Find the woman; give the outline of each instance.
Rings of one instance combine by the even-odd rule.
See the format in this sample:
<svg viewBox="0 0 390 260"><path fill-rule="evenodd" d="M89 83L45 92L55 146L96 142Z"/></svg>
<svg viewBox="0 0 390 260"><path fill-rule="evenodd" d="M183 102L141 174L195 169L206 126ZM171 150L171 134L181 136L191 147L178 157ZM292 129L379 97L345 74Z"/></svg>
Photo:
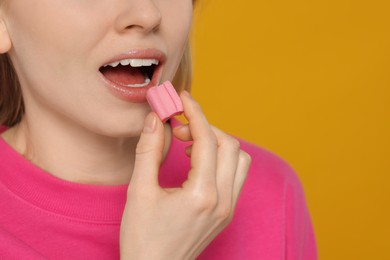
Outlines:
<svg viewBox="0 0 390 260"><path fill-rule="evenodd" d="M289 167L272 154L244 142L239 142L216 128L209 125L200 108L187 92L183 91L181 97L189 124L181 125L175 120L162 124L144 100L147 89L176 76L175 86L181 86L187 73L185 62L193 5L192 0L66 0L3 0L1 4L0 47L2 62L0 113L1 124L5 125L0 139L0 212L0 252L3 258L32 259L46 258L57 259L192 259L277 259L283 257L293 259L315 257L314 239L300 184ZM250 155L254 161L249 171ZM248 182L243 186L249 169Z"/></svg>

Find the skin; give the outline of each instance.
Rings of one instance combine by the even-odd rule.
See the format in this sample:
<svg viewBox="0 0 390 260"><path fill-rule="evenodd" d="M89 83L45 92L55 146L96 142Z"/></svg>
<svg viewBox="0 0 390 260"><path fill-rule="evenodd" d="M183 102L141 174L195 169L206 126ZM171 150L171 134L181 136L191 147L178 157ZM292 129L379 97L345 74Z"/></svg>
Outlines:
<svg viewBox="0 0 390 260"><path fill-rule="evenodd" d="M120 1L103 0L99 1L79 0L64 1L40 0L38 4L27 0L8 1L2 20L9 40L13 42L8 51L21 82L27 114L18 128L10 132L6 136L18 151L43 168L57 176L72 181L87 183L117 184L129 182L129 167L134 164L134 150L143 126L143 121L150 109L146 103L138 104L122 101L110 94L104 86L98 72L99 67L118 54L136 49L157 48L168 56L160 82L173 77L182 55L191 24L192 4L191 0L147 1L140 0ZM99 163L98 170L79 162ZM75 146L80 148L74 151ZM112 172L116 175L114 180Z"/></svg>
<svg viewBox="0 0 390 260"><path fill-rule="evenodd" d="M21 123L5 132L2 136L12 147L34 163L59 178L80 183L111 185L129 183L128 198L122 221L120 246L122 259L194 259L230 221L250 164L250 157L240 149L237 140L209 125L198 104L185 91L181 95L188 124L171 131L169 125L162 124L150 110L149 105L123 101L110 94L104 86L97 72L102 65L114 56L133 49L157 48L167 55L160 82L172 79L179 64L187 41L192 19L192 0L65 0L13 0L0 7L0 52L10 56L21 83L26 111ZM159 167L168 149L172 134L182 140L193 140L193 146L186 150L191 159L191 168L188 179L183 186L175 189L162 189L157 182ZM175 218L170 217L175 211Z"/></svg>

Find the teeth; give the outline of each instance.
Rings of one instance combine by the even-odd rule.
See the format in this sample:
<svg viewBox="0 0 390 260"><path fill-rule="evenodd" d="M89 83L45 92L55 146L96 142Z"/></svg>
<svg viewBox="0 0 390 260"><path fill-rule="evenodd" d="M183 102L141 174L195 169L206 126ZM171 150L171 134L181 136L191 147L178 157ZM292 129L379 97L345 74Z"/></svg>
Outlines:
<svg viewBox="0 0 390 260"><path fill-rule="evenodd" d="M118 66L120 62L114 62L108 65L110 65L110 66L114 67Z"/></svg>
<svg viewBox="0 0 390 260"><path fill-rule="evenodd" d="M134 59L130 60L130 65L133 67L139 67L143 66L143 61L139 59Z"/></svg>
<svg viewBox="0 0 390 260"><path fill-rule="evenodd" d="M128 87L143 87L147 86L150 82L150 80L148 76L146 75L145 74L145 79L144 83L138 84L130 84L126 86Z"/></svg>
<svg viewBox="0 0 390 260"><path fill-rule="evenodd" d="M159 63L159 61L155 59L122 59L124 60L114 62L109 64L104 65L104 67L111 66L111 67L115 67L119 65L120 64L124 66L131 65L129 66L136 67L147 66L158 65Z"/></svg>
<svg viewBox="0 0 390 260"><path fill-rule="evenodd" d="M124 66L126 66L130 64L130 60L123 60L119 62L121 63L120 64Z"/></svg>

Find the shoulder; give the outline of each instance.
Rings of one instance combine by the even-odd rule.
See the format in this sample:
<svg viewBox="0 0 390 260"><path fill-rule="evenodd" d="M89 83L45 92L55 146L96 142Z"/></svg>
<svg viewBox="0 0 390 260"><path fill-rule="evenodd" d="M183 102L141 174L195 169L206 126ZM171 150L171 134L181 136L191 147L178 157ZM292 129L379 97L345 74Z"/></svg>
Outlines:
<svg viewBox="0 0 390 260"><path fill-rule="evenodd" d="M263 217L284 223L287 204L291 196L299 198L295 203L305 206L305 201L302 187L299 178L293 169L285 160L273 153L252 143L239 139L241 145L241 149L248 153L252 159L251 165L237 205L238 210L249 216L253 217L257 220Z"/></svg>
<svg viewBox="0 0 390 260"><path fill-rule="evenodd" d="M211 259L218 254L224 254L226 259L316 259L315 242L310 218L301 184L297 175L290 165L280 157L265 149L240 139L241 148L252 157L252 162L244 185L237 203L232 223L224 230L203 255ZM230 245L227 249L226 244Z"/></svg>
<svg viewBox="0 0 390 260"><path fill-rule="evenodd" d="M239 139L241 145L241 149L246 152L251 156L252 160L251 166L248 175L248 180L246 184L248 186L255 186L254 189L258 190L259 185L263 187L267 190L275 192L283 192L289 185L297 189L301 189L301 185L298 176L292 167L282 158L270 151L241 139Z"/></svg>
<svg viewBox="0 0 390 260"><path fill-rule="evenodd" d="M243 189L237 209L241 220L237 219L237 223L241 224L251 221L253 226L257 226L258 231L267 237L262 242L267 243L273 241L272 247L278 244L286 249L286 259L316 259L316 249L314 233L309 212L307 206L304 191L298 176L291 166L284 160L270 151L242 140L240 140L242 149L251 155L252 159L252 164L248 174L247 180Z"/></svg>

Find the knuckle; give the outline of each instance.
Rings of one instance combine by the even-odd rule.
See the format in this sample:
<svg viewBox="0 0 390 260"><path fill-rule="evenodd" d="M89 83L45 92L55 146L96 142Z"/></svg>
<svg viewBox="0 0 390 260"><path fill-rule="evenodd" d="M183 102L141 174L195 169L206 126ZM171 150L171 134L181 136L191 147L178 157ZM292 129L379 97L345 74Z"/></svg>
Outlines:
<svg viewBox="0 0 390 260"><path fill-rule="evenodd" d="M241 162L246 165L250 165L252 161L252 157L247 153L241 150L240 153L239 158L240 162Z"/></svg>
<svg viewBox="0 0 390 260"><path fill-rule="evenodd" d="M220 206L216 211L216 218L222 222L225 223L230 223L232 219L233 214L231 206Z"/></svg>
<svg viewBox="0 0 390 260"><path fill-rule="evenodd" d="M219 141L216 134L212 131L212 129L208 127L205 132L205 133L204 137L208 139L209 142L218 147L219 143Z"/></svg>
<svg viewBox="0 0 390 260"><path fill-rule="evenodd" d="M239 152L240 150L240 142L236 139L230 136L226 135L221 141L221 146L225 147L230 150L234 152Z"/></svg>
<svg viewBox="0 0 390 260"><path fill-rule="evenodd" d="M214 147L218 147L218 142L216 137L214 133L211 133L209 137L208 143L214 146Z"/></svg>
<svg viewBox="0 0 390 260"><path fill-rule="evenodd" d="M240 143L237 139L233 138L231 138L230 143L232 144L230 144L233 150L238 151L240 151Z"/></svg>
<svg viewBox="0 0 390 260"><path fill-rule="evenodd" d="M193 192L190 201L194 208L197 213L207 213L212 211L217 207L218 203L217 196L210 192L205 192L195 191L197 192Z"/></svg>
<svg viewBox="0 0 390 260"><path fill-rule="evenodd" d="M210 134L207 134L203 136L201 140L199 140L199 143L203 143L201 144L205 146L203 147L206 147L216 149L218 148L218 142L216 136L215 137L214 133L210 132Z"/></svg>

